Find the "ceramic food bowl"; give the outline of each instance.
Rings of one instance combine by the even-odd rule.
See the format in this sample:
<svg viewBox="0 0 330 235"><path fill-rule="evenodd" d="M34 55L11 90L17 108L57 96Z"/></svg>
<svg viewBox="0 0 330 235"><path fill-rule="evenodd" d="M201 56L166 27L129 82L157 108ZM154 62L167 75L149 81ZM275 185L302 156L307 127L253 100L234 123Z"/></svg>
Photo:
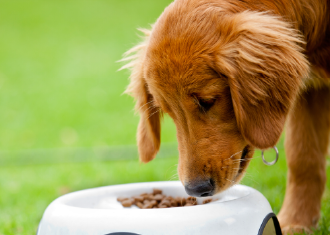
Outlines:
<svg viewBox="0 0 330 235"><path fill-rule="evenodd" d="M188 207L182 207L158 209L140 209L135 206L126 209L117 201L117 197L129 197L152 192L153 188L161 189L166 196L173 196L188 197L180 181L160 182L139 183L110 186L80 191L68 194L57 199L48 206L40 223L37 235L113 235L117 234L164 235L246 235L281 235L281 231L276 217L273 213L269 203L265 197L255 189L241 185L236 185L224 192L212 197L213 201L207 204ZM199 205L206 198L197 198Z"/></svg>

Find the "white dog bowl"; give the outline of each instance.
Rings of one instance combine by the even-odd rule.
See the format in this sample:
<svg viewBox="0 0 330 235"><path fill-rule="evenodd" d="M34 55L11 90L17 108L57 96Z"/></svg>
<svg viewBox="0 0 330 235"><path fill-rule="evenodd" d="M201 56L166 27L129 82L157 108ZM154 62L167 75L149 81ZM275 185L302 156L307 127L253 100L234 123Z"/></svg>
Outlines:
<svg viewBox="0 0 330 235"><path fill-rule="evenodd" d="M111 186L85 190L68 194L57 199L48 206L40 223L37 235L113 235L117 234L164 235L246 235L280 235L281 231L277 220L266 198L259 192L247 186L237 185L224 192L212 197L217 200L207 204L188 207L183 207L159 209L140 209L135 206L124 208L116 199L123 196L128 197L151 192L153 188L161 189L165 195L174 196L188 197L181 182L150 182ZM199 204L206 198L199 198Z"/></svg>

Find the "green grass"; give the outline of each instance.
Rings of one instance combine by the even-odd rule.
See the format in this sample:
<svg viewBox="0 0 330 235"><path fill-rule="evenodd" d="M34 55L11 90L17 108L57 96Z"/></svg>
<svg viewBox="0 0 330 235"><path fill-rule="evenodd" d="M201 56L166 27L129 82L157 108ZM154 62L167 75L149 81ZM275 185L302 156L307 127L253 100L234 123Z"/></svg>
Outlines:
<svg viewBox="0 0 330 235"><path fill-rule="evenodd" d="M108 185L134 182L172 180L176 177L177 152L175 142L175 129L172 122L166 117L163 125L162 138L165 143L159 158L147 165L138 164L135 146L135 132L139 118L133 114L133 99L125 95L121 95L128 83L128 72L117 72L121 65L117 63L123 53L139 41L137 27L147 27L154 22L162 11L171 1L167 0L34 0L26 1L20 0L0 1L0 150L0 235L26 235L35 234L38 224L47 205L57 197L68 192L89 188ZM243 183L251 186L262 192L269 200L275 212L279 211L284 196L286 176L286 165L281 141L279 163L271 168L263 165L257 152ZM330 182L328 181L323 203L320 229L314 234L330 234Z"/></svg>
<svg viewBox="0 0 330 235"><path fill-rule="evenodd" d="M131 144L135 144L135 131L138 118L133 116L133 102L131 98L122 94L128 82L128 72L116 72L122 65L115 62L121 59L122 54L139 41L137 27L147 27L155 21L166 5L171 2L167 0L146 0L142 1L130 0L34 0L28 1L16 0L14 1L1 1L0 17L0 149L7 150L82 146L86 147ZM168 141L173 139L171 129L168 134L166 127L163 138Z"/></svg>

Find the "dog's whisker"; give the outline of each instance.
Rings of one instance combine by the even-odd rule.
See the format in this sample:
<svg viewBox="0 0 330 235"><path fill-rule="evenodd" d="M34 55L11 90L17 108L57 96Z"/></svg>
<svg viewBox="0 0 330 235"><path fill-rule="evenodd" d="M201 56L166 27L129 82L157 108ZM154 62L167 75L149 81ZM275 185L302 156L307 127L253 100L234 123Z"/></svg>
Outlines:
<svg viewBox="0 0 330 235"><path fill-rule="evenodd" d="M230 159L234 156L242 152L243 151L240 151L234 154L229 157Z"/></svg>
<svg viewBox="0 0 330 235"><path fill-rule="evenodd" d="M154 102L154 100L152 100L148 102L138 108L138 112L140 110L145 106L149 104Z"/></svg>
<svg viewBox="0 0 330 235"><path fill-rule="evenodd" d="M152 104L150 106L146 106L148 107L143 111L144 114L149 111L150 111L155 108L160 108Z"/></svg>
<svg viewBox="0 0 330 235"><path fill-rule="evenodd" d="M246 159L241 159L231 160L236 163L237 162L241 162L251 160L255 158L244 158Z"/></svg>
<svg viewBox="0 0 330 235"><path fill-rule="evenodd" d="M250 180L254 183L258 185L260 185L260 182L257 182L254 178L253 180L253 176L246 173L244 176L245 179Z"/></svg>
<svg viewBox="0 0 330 235"><path fill-rule="evenodd" d="M144 114L146 116L147 116L146 120L147 120L154 114L159 111L161 110L159 110L154 107L155 108L150 108L150 109L145 111ZM153 110L157 109L156 110L156 111Z"/></svg>
<svg viewBox="0 0 330 235"><path fill-rule="evenodd" d="M233 183L234 182L236 181L234 181L230 180L226 178L223 178L226 180Z"/></svg>
<svg viewBox="0 0 330 235"><path fill-rule="evenodd" d="M234 185L238 183L232 180L230 180L226 178L223 178L226 180L230 182L230 187L234 186Z"/></svg>
<svg viewBox="0 0 330 235"><path fill-rule="evenodd" d="M179 179L178 178L178 174L176 173L174 174L167 180L172 181Z"/></svg>
<svg viewBox="0 0 330 235"><path fill-rule="evenodd" d="M158 110L152 113L147 119L147 120L153 116L155 114L161 111L160 110L159 108Z"/></svg>
<svg viewBox="0 0 330 235"><path fill-rule="evenodd" d="M157 107L160 111L160 108L156 106L152 105L151 106L147 108L144 110L142 115L149 115L147 114L153 111L153 109L157 109Z"/></svg>
<svg viewBox="0 0 330 235"><path fill-rule="evenodd" d="M170 170L174 167L177 167L178 165L179 164L175 164L171 166L166 170L165 175L166 179L167 177L167 175ZM173 170L169 173L172 175L170 178L169 176L169 179L174 176L173 175L173 174L177 174L177 170L175 170L177 169ZM174 171L176 172L173 172Z"/></svg>
<svg viewBox="0 0 330 235"><path fill-rule="evenodd" d="M175 173L173 174L169 177L166 179L169 181L171 181L177 178L177 174Z"/></svg>
<svg viewBox="0 0 330 235"><path fill-rule="evenodd" d="M172 175L176 175L177 177L178 173L176 169L174 170L172 170L170 174Z"/></svg>

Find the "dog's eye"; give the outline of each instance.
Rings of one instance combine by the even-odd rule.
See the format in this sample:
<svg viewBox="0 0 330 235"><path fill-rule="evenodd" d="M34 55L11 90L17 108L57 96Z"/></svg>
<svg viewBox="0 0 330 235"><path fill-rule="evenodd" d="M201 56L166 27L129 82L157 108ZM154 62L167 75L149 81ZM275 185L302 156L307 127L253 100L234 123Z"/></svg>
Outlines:
<svg viewBox="0 0 330 235"><path fill-rule="evenodd" d="M208 111L214 104L216 100L217 99L198 99L199 103L200 109L204 112Z"/></svg>

